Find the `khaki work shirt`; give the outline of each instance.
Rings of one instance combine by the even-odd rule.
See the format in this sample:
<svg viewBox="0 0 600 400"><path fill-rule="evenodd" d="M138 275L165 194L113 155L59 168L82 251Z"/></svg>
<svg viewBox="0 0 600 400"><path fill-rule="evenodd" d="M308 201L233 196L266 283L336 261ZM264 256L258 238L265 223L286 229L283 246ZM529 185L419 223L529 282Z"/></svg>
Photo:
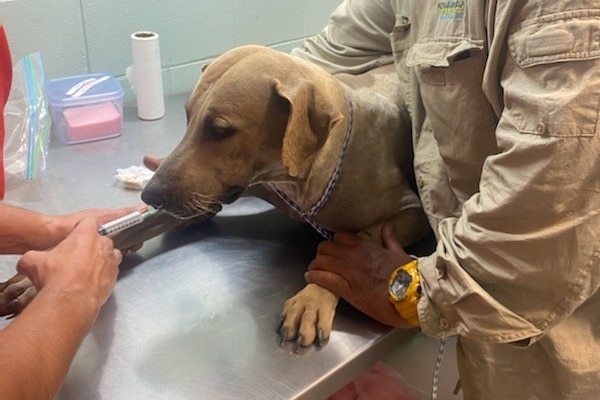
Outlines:
<svg viewBox="0 0 600 400"><path fill-rule="evenodd" d="M407 104L412 120L415 174L422 203L438 240L436 253L418 260L424 293L418 307L422 330L433 337L458 335L458 365L465 399L600 399L600 154L600 2L596 0L346 0L335 10L326 29L292 52L333 72L359 73L379 65L395 62L399 76L405 85Z"/></svg>

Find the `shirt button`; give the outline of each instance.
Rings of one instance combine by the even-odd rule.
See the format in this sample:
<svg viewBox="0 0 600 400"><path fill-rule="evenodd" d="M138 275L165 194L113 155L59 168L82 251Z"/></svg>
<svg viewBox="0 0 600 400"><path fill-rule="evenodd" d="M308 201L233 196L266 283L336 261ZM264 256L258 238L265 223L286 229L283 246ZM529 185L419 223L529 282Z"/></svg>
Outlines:
<svg viewBox="0 0 600 400"><path fill-rule="evenodd" d="M535 129L537 134L542 135L546 133L546 126L544 123L540 122L541 123L537 123Z"/></svg>
<svg viewBox="0 0 600 400"><path fill-rule="evenodd" d="M440 323L440 327L445 330L449 328L450 325L448 320L445 318L440 318L439 323Z"/></svg>

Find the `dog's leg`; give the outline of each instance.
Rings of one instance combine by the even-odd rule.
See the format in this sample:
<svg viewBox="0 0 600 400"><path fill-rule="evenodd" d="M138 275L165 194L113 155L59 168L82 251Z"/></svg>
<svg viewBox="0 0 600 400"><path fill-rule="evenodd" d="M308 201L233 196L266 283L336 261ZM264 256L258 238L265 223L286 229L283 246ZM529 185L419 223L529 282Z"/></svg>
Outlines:
<svg viewBox="0 0 600 400"><path fill-rule="evenodd" d="M5 282L0 283L0 316L17 315L31 302L37 293L37 291L30 280L25 276L20 274L16 274Z"/></svg>
<svg viewBox="0 0 600 400"><path fill-rule="evenodd" d="M335 310L340 298L328 290L315 284L309 284L291 298L285 302L281 316L282 322L280 330L280 334L282 338L282 343L289 340L295 340L297 348L301 346L308 346L314 343L317 338L317 345L324 345L328 340L331 332Z"/></svg>

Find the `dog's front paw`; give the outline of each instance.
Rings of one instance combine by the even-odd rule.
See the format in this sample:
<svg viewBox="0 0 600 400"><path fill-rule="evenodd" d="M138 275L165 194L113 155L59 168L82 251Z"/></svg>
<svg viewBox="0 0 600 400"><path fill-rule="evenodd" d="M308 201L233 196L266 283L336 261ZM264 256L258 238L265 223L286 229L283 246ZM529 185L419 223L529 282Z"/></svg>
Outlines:
<svg viewBox="0 0 600 400"><path fill-rule="evenodd" d="M6 282L0 283L0 316L14 316L20 313L33 299L37 293L35 286L32 283L26 276L20 274L16 274Z"/></svg>
<svg viewBox="0 0 600 400"><path fill-rule="evenodd" d="M328 340L332 329L333 319L338 301L339 297L326 289L314 284L309 284L294 296L285 302L281 316L282 323L280 329L282 344L288 341L295 340L296 348L303 346L308 346L314 343L316 338L318 345L324 345Z"/></svg>

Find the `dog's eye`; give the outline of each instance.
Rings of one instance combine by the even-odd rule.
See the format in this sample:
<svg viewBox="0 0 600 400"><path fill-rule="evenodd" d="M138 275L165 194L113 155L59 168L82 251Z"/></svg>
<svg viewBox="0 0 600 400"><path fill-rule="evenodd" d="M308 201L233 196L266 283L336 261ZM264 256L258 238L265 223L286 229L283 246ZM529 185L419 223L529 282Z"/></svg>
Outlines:
<svg viewBox="0 0 600 400"><path fill-rule="evenodd" d="M210 140L218 141L226 139L234 133L234 129L225 119L218 117L214 118L208 118L205 125L204 134L205 137Z"/></svg>

